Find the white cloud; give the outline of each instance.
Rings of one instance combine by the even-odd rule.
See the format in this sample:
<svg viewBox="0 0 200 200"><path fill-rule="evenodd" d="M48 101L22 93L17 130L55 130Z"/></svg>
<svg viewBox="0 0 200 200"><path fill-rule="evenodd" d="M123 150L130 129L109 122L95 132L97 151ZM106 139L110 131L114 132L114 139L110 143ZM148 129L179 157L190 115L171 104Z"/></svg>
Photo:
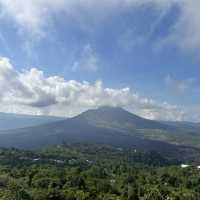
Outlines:
<svg viewBox="0 0 200 200"><path fill-rule="evenodd" d="M3 1L5 0L1 0L0 3L2 9L1 10L2 14L1 15L2 19L4 16L5 18L10 17L19 25L19 30L20 32L27 31L33 35L36 36L42 36L44 33L44 29L49 26L50 20L49 10L50 6L53 10L53 3L55 1L32 0L28 1L24 0L18 0L14 1L10 0Z"/></svg>
<svg viewBox="0 0 200 200"><path fill-rule="evenodd" d="M200 1L196 0L183 0L181 1L177 1L180 5L180 15L175 25L172 30L170 35L166 38L167 42L171 42L177 44L177 46L186 51L190 51L199 50L200 48L200 36L199 38L200 32L200 28L199 24L200 18L200 14L199 10L200 6Z"/></svg>
<svg viewBox="0 0 200 200"><path fill-rule="evenodd" d="M43 72L35 68L33 68L28 71L19 72L13 67L8 58L0 58L0 111L5 112L11 112L33 114L41 114L63 116L73 116L81 112L90 108L94 108L105 105L112 106L118 106L126 108L129 110L147 118L154 119L181 120L184 116L184 112L180 110L177 106L170 105L166 103L158 103L151 99L141 97L137 92L131 92L130 88L125 88L117 89L104 87L102 81L97 81L93 84L85 81L81 82L73 80L66 80L58 76L45 77Z"/></svg>
<svg viewBox="0 0 200 200"><path fill-rule="evenodd" d="M199 10L200 2L196 0L117 0L102 0L100 1L94 0L27 0L0 0L1 16L1 20L4 20L8 18L13 19L17 25L20 33L28 32L31 35L37 38L43 38L47 31L54 23L54 17L58 15L64 17L66 21L72 19L81 27L85 26L89 29L87 23L95 24L95 23L99 25L102 20L107 20L111 16L121 12L126 9L132 9L149 4L154 5L157 10L162 13L166 10L170 9L173 5L177 5L180 10L180 15L175 21L175 25L171 29L170 34L165 38L163 38L164 43L172 43L185 50L195 50L200 48L200 30L199 26L200 16Z"/></svg>
<svg viewBox="0 0 200 200"><path fill-rule="evenodd" d="M80 70L97 71L99 67L99 62L100 62L98 57L96 53L93 48L92 48L90 44L86 44L88 45L85 45L78 58L75 59L78 60L74 62L72 66L72 70L75 71Z"/></svg>
<svg viewBox="0 0 200 200"><path fill-rule="evenodd" d="M112 0L107 1L105 0L100 1L86 0L43 0L14 0L16 1L10 0L0 0L1 11L3 12L2 17L11 17L20 27L22 31L27 31L32 34L41 36L44 34L44 30L53 22L54 15L63 13L66 18L70 17L76 18L77 22L87 16L91 20L99 18L103 18L109 15L116 10L119 10L130 5L134 2L140 2L137 0L122 0L118 1Z"/></svg>

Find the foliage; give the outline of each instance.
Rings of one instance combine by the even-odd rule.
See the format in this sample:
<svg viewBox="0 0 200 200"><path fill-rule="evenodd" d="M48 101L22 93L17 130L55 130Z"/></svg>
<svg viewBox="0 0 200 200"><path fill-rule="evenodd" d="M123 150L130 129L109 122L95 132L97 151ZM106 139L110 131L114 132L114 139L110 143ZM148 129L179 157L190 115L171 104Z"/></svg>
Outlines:
<svg viewBox="0 0 200 200"><path fill-rule="evenodd" d="M53 147L33 152L14 149L0 149L0 199L5 200L193 200L200 199L200 172L196 167L181 168L170 163L160 155L154 152L138 152L134 149L123 149L114 147L98 145L83 145L76 144L72 145L65 145Z"/></svg>

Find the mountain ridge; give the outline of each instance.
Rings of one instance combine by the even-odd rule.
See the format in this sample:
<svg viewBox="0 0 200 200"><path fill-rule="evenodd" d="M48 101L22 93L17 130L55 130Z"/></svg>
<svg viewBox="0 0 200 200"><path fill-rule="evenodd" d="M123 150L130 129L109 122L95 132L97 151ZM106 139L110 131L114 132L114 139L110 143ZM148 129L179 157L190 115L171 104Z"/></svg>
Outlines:
<svg viewBox="0 0 200 200"><path fill-rule="evenodd" d="M138 143L146 149L145 145L152 148L152 144L160 146L160 143L196 147L200 148L200 134L191 132L191 130L185 131L175 126L143 118L138 116L118 107L99 107L101 108L88 110L74 117L61 120L38 125L39 126L34 126L11 130L0 131L0 146L12 147L29 148L39 147L43 145L59 144L63 142L76 143L76 142L87 143L87 142L94 143L101 143L122 146L134 145L138 147Z"/></svg>
<svg viewBox="0 0 200 200"><path fill-rule="evenodd" d="M169 128L173 129L176 128L167 124L161 123L159 121L147 119L143 118L128 111L120 107L114 107L104 106L96 109L91 109L84 112L75 117L76 118L84 118L89 121L96 122L95 126L96 125L99 124L100 126L100 122L107 122L111 123L112 122L119 123L119 127L120 125L121 127L122 123L126 123L128 125L132 125L132 128L136 128L134 129L141 128L156 128L154 127L165 129Z"/></svg>

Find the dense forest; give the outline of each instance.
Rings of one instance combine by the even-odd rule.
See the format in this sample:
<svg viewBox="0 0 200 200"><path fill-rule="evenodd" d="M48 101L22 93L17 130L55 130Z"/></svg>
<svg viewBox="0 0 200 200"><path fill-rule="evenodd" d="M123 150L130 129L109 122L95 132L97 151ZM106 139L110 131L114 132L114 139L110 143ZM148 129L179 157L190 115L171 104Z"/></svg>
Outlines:
<svg viewBox="0 0 200 200"><path fill-rule="evenodd" d="M0 149L0 199L3 200L196 200L200 199L200 171L197 167L198 161L195 161L185 168L181 168L179 161L172 161L155 152L143 152L130 148L126 149L102 145L76 144L70 145L65 144L61 145L33 151L13 149Z"/></svg>

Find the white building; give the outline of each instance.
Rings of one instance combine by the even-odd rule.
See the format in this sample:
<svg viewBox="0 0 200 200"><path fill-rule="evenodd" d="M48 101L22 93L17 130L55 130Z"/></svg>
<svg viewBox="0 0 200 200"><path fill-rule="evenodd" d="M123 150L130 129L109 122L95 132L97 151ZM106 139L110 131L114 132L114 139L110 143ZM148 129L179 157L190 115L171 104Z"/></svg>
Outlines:
<svg viewBox="0 0 200 200"><path fill-rule="evenodd" d="M181 164L181 168L186 168L190 166L186 164Z"/></svg>

